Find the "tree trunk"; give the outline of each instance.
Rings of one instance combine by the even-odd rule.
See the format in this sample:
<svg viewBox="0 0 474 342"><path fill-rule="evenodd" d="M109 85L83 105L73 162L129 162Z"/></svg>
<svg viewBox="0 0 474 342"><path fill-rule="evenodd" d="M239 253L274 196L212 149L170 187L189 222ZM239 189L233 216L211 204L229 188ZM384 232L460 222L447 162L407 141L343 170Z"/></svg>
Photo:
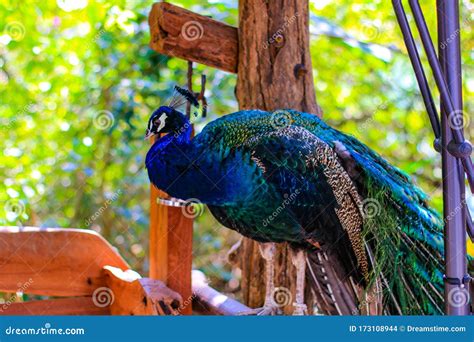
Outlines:
<svg viewBox="0 0 474 342"><path fill-rule="evenodd" d="M238 76L236 93L240 109L261 109L270 111L289 108L317 114L321 114L316 102L309 45L309 13L308 2L303 0L239 0L239 45ZM256 243L248 239L244 239L237 252L235 260L242 271L241 285L245 304L251 307L263 306L265 293L264 263ZM296 273L291 261L287 244L279 244L275 261L275 286L288 288L295 298ZM291 303L284 308L285 314L290 314L293 310ZM308 309L311 310L311 297L306 295Z"/></svg>

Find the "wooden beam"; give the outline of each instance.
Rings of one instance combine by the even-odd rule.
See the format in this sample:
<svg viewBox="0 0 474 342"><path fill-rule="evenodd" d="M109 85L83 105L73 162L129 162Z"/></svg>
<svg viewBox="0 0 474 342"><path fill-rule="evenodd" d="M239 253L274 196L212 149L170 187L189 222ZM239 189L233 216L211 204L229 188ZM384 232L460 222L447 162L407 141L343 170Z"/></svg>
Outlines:
<svg viewBox="0 0 474 342"><path fill-rule="evenodd" d="M113 315L178 315L182 306L182 299L180 295L166 287L164 283L160 281L147 278L141 278L139 274L130 270L124 272L118 268L106 266L103 271L106 273L107 285L111 292L107 295L110 302L110 313Z"/></svg>
<svg viewBox="0 0 474 342"><path fill-rule="evenodd" d="M252 309L235 300L217 291L208 285L205 275L200 271L194 270L192 276L193 298L193 309L201 314L212 315L217 315L234 316L251 310Z"/></svg>
<svg viewBox="0 0 474 342"><path fill-rule="evenodd" d="M73 297L71 298L64 298L45 300L38 300L26 302L19 302L10 304L6 303L0 305L0 315L70 315L110 315L109 307L99 307L95 305L91 297Z"/></svg>
<svg viewBox="0 0 474 342"><path fill-rule="evenodd" d="M172 56L195 62L220 69L228 72L237 73L238 45L238 33L237 28L231 26L173 5L165 2L154 4L149 16L149 24L151 32L151 40L150 44L151 48L158 52L168 56Z"/></svg>
<svg viewBox="0 0 474 342"><path fill-rule="evenodd" d="M0 227L0 292L14 293L19 291L32 294L56 296L91 296L95 289L105 285L105 280L102 268L106 265L114 266L125 270L130 268L124 260L107 241L94 231L81 229L42 228L32 227Z"/></svg>

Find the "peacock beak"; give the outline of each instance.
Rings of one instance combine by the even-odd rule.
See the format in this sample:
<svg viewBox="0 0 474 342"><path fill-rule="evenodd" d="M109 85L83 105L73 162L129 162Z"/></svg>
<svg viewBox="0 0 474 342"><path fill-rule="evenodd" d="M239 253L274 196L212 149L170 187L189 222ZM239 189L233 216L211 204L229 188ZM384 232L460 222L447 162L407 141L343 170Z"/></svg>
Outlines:
<svg viewBox="0 0 474 342"><path fill-rule="evenodd" d="M145 140L146 140L152 137L154 134L151 130L147 129L146 132L144 139Z"/></svg>

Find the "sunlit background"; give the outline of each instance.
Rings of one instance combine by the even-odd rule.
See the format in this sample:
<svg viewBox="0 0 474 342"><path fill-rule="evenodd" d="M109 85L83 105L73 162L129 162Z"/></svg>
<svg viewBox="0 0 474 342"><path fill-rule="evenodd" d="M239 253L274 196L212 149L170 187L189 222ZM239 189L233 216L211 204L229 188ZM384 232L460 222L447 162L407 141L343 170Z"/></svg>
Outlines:
<svg viewBox="0 0 474 342"><path fill-rule="evenodd" d="M168 102L174 84L186 85L186 62L158 54L149 48L149 32L147 17L153 1L29 0L1 0L0 5L0 135L2 153L0 157L0 225L20 225L91 228L99 232L118 249L134 269L146 275L148 268L149 181L143 166L149 143L143 139L148 118L153 109ZM325 120L335 127L352 134L412 176L430 196L432 206L441 211L442 203L440 158L432 149L433 135L392 8L389 1L311 0L311 50L318 104L322 107ZM194 267L203 270L211 279L213 286L231 292L238 290L238 274L226 261L226 252L238 238L237 234L223 228L205 212L196 220L194 232ZM196 126L198 131L209 121L238 109L234 94L236 76L202 66L195 66L195 89L199 88L199 75L203 73L208 77L206 96L210 106L206 120L197 119ZM474 107L473 44L473 3L463 0L461 29L465 112L470 115ZM237 0L202 1L198 0L170 2L232 25L237 25ZM436 21L432 8L434 1L423 1L433 34ZM472 127L468 124L466 136L471 136Z"/></svg>

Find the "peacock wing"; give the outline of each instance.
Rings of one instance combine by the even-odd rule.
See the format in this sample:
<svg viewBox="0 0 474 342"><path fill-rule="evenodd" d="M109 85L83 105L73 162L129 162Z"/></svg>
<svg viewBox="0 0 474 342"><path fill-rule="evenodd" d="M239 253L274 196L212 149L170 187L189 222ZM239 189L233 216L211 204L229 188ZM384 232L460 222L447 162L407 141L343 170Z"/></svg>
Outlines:
<svg viewBox="0 0 474 342"><path fill-rule="evenodd" d="M363 235L366 241L366 249L376 265L374 269L377 273L372 279L382 279L385 307L390 313L405 314L425 313L436 314L442 313L442 261L443 247L442 222L438 214L426 204L427 197L420 189L416 187L408 176L356 139L335 130L326 130L323 135L336 153L341 163L363 196L364 226Z"/></svg>
<svg viewBox="0 0 474 342"><path fill-rule="evenodd" d="M317 300L317 305L323 313L353 314L360 311L358 303L363 302L364 290L356 284L361 280L361 273L364 282L368 281L368 264L361 232L363 220L361 209L361 199L350 177L340 163L336 153L330 146L302 127L296 126L290 126L255 136L244 145L251 150L253 160L260 168L267 181L274 185L285 200L286 209L292 212L303 232L303 240L315 246L323 245L323 248L309 255L310 273Z"/></svg>

